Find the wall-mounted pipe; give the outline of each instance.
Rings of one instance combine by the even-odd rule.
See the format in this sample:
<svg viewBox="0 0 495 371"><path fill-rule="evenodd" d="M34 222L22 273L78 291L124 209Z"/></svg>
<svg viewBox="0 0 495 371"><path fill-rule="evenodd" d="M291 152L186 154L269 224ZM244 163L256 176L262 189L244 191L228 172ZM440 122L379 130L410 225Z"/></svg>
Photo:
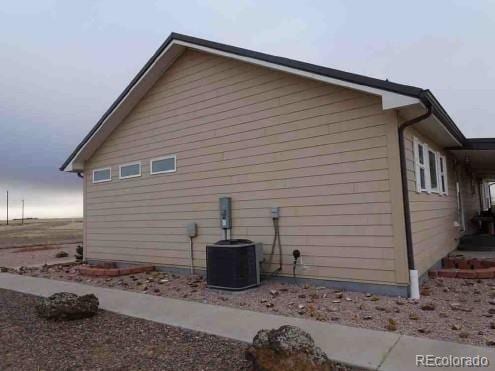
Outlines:
<svg viewBox="0 0 495 371"><path fill-rule="evenodd" d="M194 263L193 246L193 237L189 237L190 241L190 272L192 276L194 273Z"/></svg>
<svg viewBox="0 0 495 371"><path fill-rule="evenodd" d="M197 229L198 231L197 223L194 222L190 223L186 226L186 231L188 238L189 236L190 244L190 272L192 276L194 273L194 265L193 244L193 238L197 236L198 232Z"/></svg>
<svg viewBox="0 0 495 371"><path fill-rule="evenodd" d="M427 106L427 112L410 120L403 122L398 129L400 163L402 187L403 203L406 240L407 258L409 271L410 287L410 298L419 299L419 280L418 273L415 266L413 246L412 242L411 221L409 199L409 193L407 173L407 169L404 138L404 133L405 129L428 118L432 114L432 110L431 106Z"/></svg>

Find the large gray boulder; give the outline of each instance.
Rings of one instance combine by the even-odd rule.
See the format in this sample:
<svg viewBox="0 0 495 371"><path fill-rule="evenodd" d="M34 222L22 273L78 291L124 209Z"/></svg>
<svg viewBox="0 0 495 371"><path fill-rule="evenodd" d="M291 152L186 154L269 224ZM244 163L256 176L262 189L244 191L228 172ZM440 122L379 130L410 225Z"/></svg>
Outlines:
<svg viewBox="0 0 495 371"><path fill-rule="evenodd" d="M254 338L253 343L246 351L246 358L251 361L255 370L264 371L283 371L287 370L296 371L308 371L312 370L321 371L345 370L346 368L337 365L330 361L322 350L316 346L313 339L308 333L297 327L288 326L283 326L278 329L266 330L260 330Z"/></svg>
<svg viewBox="0 0 495 371"><path fill-rule="evenodd" d="M99 304L98 298L93 294L89 294L81 296L72 293L60 292L61 293L56 293L47 298L43 298L36 306L37 313L43 318L57 320L71 320L89 317L93 316L97 313Z"/></svg>

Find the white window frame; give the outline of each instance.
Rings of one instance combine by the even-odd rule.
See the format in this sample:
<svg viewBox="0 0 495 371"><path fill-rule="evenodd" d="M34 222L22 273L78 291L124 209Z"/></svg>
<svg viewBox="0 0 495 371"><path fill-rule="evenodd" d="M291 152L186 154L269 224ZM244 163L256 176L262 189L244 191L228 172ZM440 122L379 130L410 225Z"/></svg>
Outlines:
<svg viewBox="0 0 495 371"><path fill-rule="evenodd" d="M438 156L439 156L438 152L437 152L430 148L428 148L427 154L428 158L427 159L428 163L428 167L429 187L429 192L432 193L436 193L440 194L439 173L438 165L439 163ZM430 153L432 153L434 158L435 168L436 171L435 176L437 185L434 189L431 184L431 179L432 177L430 165Z"/></svg>
<svg viewBox="0 0 495 371"><path fill-rule="evenodd" d="M142 173L142 170L141 161L135 161L133 162L127 163L120 165L119 166L119 179L127 179L131 178L140 177ZM122 176L121 172L122 168L127 166L131 166L132 165L139 165L139 174L132 175L126 176Z"/></svg>
<svg viewBox="0 0 495 371"><path fill-rule="evenodd" d="M413 147L416 182L416 191L419 193L423 192L432 193L436 193L440 195L448 195L447 161L445 156L434 150L414 136L413 141ZM436 173L437 187L432 189L431 181L430 156L430 152L433 153L435 159ZM425 187L421 188L421 181L420 170L424 169L425 179ZM419 145L421 145L423 149L423 164L420 163L419 158ZM442 188L442 176L443 174L445 185L445 192ZM443 164L443 170L441 170L441 161Z"/></svg>
<svg viewBox="0 0 495 371"><path fill-rule="evenodd" d="M428 146L426 144L419 141L415 136L413 141L414 149L414 159L415 165L416 185L416 189L418 193L425 192L429 192L429 164L427 161ZM421 188L421 179L420 170L422 169L424 170L425 180L425 188ZM419 150L419 145L421 145L423 150L423 164L420 163Z"/></svg>
<svg viewBox="0 0 495 371"><path fill-rule="evenodd" d="M447 161L446 156L439 154L438 155L438 175L439 181L438 181L440 189L440 194L444 195L448 195L448 182L447 165ZM443 184L445 188L444 190L442 187L442 176L444 180Z"/></svg>
<svg viewBox="0 0 495 371"><path fill-rule="evenodd" d="M104 167L106 168L102 168L94 169L92 172L92 183L95 184L101 183L108 182L112 180L112 172L111 167ZM109 169L110 175L108 179L106 179L95 181L95 173L99 171L105 171Z"/></svg>
<svg viewBox="0 0 495 371"><path fill-rule="evenodd" d="M150 169L150 173L151 175L162 174L172 173L176 172L177 168L177 158L175 154L171 155L169 155L151 159L149 163ZM153 172L153 162L163 160L171 159L173 158L174 160L174 169L172 170L168 170Z"/></svg>

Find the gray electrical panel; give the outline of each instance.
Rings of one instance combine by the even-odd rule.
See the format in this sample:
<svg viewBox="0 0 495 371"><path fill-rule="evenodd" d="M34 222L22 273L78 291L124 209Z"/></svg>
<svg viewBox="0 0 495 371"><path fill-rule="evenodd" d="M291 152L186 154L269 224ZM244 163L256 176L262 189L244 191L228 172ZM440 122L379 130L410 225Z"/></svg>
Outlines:
<svg viewBox="0 0 495 371"><path fill-rule="evenodd" d="M219 200L220 216L221 228L224 229L231 229L232 227L232 219L231 202L231 198L229 197L221 197Z"/></svg>
<svg viewBox="0 0 495 371"><path fill-rule="evenodd" d="M197 236L197 223L191 222L193 223L189 223L186 227L186 230L188 237L192 238Z"/></svg>

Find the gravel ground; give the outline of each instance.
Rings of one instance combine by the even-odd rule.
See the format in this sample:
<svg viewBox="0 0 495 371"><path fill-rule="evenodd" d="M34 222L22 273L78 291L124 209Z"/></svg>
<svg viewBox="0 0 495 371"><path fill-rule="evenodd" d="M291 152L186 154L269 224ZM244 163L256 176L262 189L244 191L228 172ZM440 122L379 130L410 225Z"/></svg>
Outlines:
<svg viewBox="0 0 495 371"><path fill-rule="evenodd" d="M244 360L245 344L210 335L180 329L156 323L101 311L93 318L67 322L53 322L40 319L35 313L34 304L38 299L33 296L0 289L0 370L106 370L245 370L250 369L248 362Z"/></svg>
<svg viewBox="0 0 495 371"><path fill-rule="evenodd" d="M422 287L422 296L419 301L353 292L345 292L322 287L303 286L273 281L264 281L260 287L237 293L207 289L204 277L153 272L113 278L93 278L80 276L74 267L55 266L48 269L29 269L25 274L42 277L82 282L91 285L110 287L157 295L221 305L298 317L312 318L317 320L373 329L397 332L410 335L484 346L495 346L495 279L484 280L438 279L428 280Z"/></svg>
<svg viewBox="0 0 495 371"><path fill-rule="evenodd" d="M75 250L78 244L63 244L59 245L48 245L24 247L8 248L0 248L0 266L11 267L15 267L35 265L39 265L48 263L52 263L56 261L74 261ZM55 258L56 252L64 251L69 254L69 258Z"/></svg>

